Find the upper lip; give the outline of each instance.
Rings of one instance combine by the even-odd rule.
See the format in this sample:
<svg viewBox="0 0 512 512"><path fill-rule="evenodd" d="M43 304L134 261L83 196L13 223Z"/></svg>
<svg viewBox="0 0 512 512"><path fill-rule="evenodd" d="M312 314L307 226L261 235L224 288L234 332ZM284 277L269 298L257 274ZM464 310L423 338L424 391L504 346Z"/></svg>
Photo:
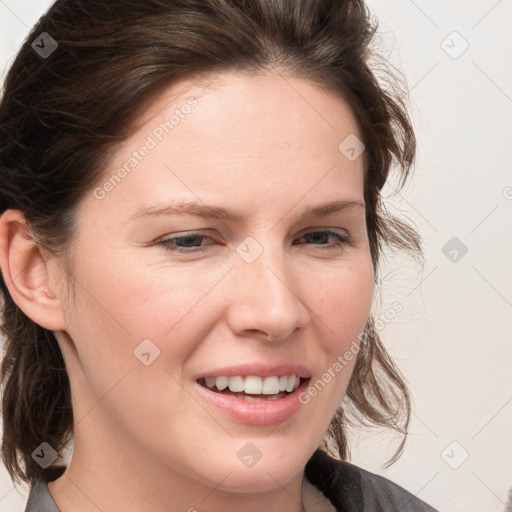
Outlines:
<svg viewBox="0 0 512 512"><path fill-rule="evenodd" d="M220 368L212 370L206 371L196 376L196 380L202 378L209 378L221 376L231 377L236 376L256 376L265 377L274 376L295 375L301 378L307 379L312 375L306 366L286 363L269 365L264 363L247 363L234 366Z"/></svg>

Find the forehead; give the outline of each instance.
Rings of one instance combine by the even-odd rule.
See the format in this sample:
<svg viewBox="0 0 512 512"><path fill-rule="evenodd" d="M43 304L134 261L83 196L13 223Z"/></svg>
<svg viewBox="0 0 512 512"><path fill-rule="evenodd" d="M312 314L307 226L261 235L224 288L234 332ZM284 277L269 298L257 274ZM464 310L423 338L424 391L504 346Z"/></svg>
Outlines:
<svg viewBox="0 0 512 512"><path fill-rule="evenodd" d="M209 199L213 203L228 203L235 208L250 202L257 208L271 206L277 199L283 203L296 201L310 191L323 195L330 194L335 186L346 190L346 195L324 199L362 198L363 158L347 159L338 148L347 137L362 137L349 105L339 97L327 92L308 80L282 76L268 72L254 75L227 73L198 81L187 80L159 90L141 105L133 134L118 147L103 180L123 169L123 179L108 196L105 204L118 202L121 209L128 203L133 203L132 214L147 200L165 202L172 196L182 201ZM146 149L142 158L133 156L143 146L151 146L150 151ZM134 161L133 170L127 163Z"/></svg>
<svg viewBox="0 0 512 512"><path fill-rule="evenodd" d="M281 135L309 129L316 125L323 131L328 128L341 136L345 132L356 135L362 139L357 120L349 104L339 95L333 93L314 81L268 71L258 72L226 72L181 80L171 85L163 85L158 88L141 103L133 120L134 137L142 133L147 133L149 128L170 119L172 111L181 114L180 107L190 98L197 100L198 108L194 108L195 115L202 115L205 131L222 124L224 128L231 127L244 127L257 133L259 128L272 128L268 123L276 123L277 118L289 129Z"/></svg>

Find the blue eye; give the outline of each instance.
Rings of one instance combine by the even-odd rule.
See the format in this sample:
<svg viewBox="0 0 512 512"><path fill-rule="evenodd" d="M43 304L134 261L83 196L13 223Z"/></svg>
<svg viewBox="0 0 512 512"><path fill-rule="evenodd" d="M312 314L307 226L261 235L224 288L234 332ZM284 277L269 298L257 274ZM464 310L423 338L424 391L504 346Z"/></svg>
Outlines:
<svg viewBox="0 0 512 512"><path fill-rule="evenodd" d="M174 252L186 253L197 252L202 252L207 248L200 243L204 239L209 239L210 237L203 235L192 233L184 235L165 239L160 242L166 250Z"/></svg>
<svg viewBox="0 0 512 512"><path fill-rule="evenodd" d="M184 235L168 238L159 242L159 245L163 245L165 249L172 252L185 253L191 253L204 252L210 244L202 244L201 242L206 239L212 240L210 237L196 233L190 233ZM339 248L345 245L352 245L352 238L347 234L343 234L329 230L319 230L306 233L300 236L297 240L309 238L312 244L321 246L326 249ZM326 242L331 237L335 238L334 242Z"/></svg>
<svg viewBox="0 0 512 512"><path fill-rule="evenodd" d="M300 238L312 237L317 242L312 242L320 245L324 245L328 247L338 247L351 244L351 239L349 235L343 234L329 230L323 230L319 231L314 231L303 234ZM321 243L321 241L325 239L331 237L329 236L336 238L335 242L329 243Z"/></svg>

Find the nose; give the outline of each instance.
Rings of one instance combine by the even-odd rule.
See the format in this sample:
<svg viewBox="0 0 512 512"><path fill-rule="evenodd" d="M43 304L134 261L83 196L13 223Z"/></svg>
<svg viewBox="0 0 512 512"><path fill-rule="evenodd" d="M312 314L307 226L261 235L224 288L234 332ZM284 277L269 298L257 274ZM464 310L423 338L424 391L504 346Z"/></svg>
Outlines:
<svg viewBox="0 0 512 512"><path fill-rule="evenodd" d="M309 313L301 293L301 285L306 286L304 280L285 258L282 248L271 251L266 247L260 256L250 264L241 258L237 258L230 279L228 322L231 329L236 335L258 337L264 340L273 341L283 340L291 336L295 331L304 327L308 321Z"/></svg>

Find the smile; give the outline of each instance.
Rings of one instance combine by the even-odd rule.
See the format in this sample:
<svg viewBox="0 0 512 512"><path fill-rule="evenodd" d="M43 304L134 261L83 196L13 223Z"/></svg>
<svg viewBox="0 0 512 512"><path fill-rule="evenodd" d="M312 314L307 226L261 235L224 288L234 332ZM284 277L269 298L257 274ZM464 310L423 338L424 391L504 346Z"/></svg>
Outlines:
<svg viewBox="0 0 512 512"><path fill-rule="evenodd" d="M238 376L229 377L223 376L204 378L199 378L196 382L200 394L207 404L213 407L215 411L227 416L231 419L241 423L256 425L270 425L283 422L296 414L302 405L298 399L299 393L306 389L310 378L301 378L294 375L270 376L263 378L258 376L250 375L246 377Z"/></svg>
<svg viewBox="0 0 512 512"><path fill-rule="evenodd" d="M240 376L235 376L229 377L225 376L211 377L199 379L199 383L216 392L232 393L240 395L239 398L252 400L278 399L283 397L287 393L291 393L300 386L301 378L293 374L292 375L272 376L262 377L251 375L246 377ZM265 395L262 397L252 397L247 395Z"/></svg>

